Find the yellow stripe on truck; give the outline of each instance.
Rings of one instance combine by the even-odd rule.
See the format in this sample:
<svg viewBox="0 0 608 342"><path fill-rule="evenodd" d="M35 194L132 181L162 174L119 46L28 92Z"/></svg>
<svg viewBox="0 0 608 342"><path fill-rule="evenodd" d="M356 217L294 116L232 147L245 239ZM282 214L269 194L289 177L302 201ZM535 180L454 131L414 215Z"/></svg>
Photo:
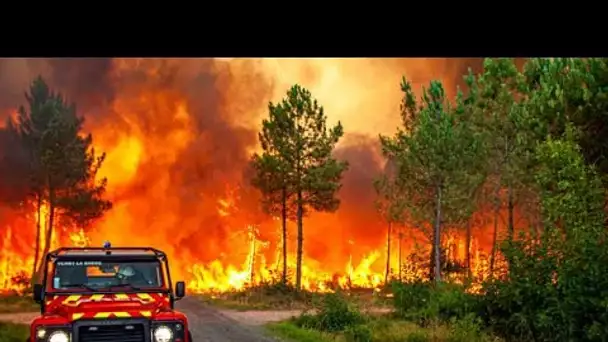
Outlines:
<svg viewBox="0 0 608 342"><path fill-rule="evenodd" d="M115 293L115 298L119 300L125 300L129 299L128 295L123 293L117 293L116 295Z"/></svg>
<svg viewBox="0 0 608 342"><path fill-rule="evenodd" d="M126 312L97 312L93 317L93 318L98 319L103 319L108 318L111 316L113 316L119 318L128 318L132 317L130 313Z"/></svg>
<svg viewBox="0 0 608 342"><path fill-rule="evenodd" d="M140 314L144 317L150 317L151 315L151 311L141 311Z"/></svg>
<svg viewBox="0 0 608 342"><path fill-rule="evenodd" d="M137 296L141 299L146 302L153 302L155 301L153 297L150 294L146 293L138 293Z"/></svg>
<svg viewBox="0 0 608 342"><path fill-rule="evenodd" d="M93 317L93 318L98 319L104 319L109 317L112 313L110 312L97 312Z"/></svg>
<svg viewBox="0 0 608 342"><path fill-rule="evenodd" d="M72 320L77 320L83 317L84 315L84 313L74 313L72 316Z"/></svg>
<svg viewBox="0 0 608 342"><path fill-rule="evenodd" d="M113 313L115 317L120 318L129 318L132 316L127 312L115 312Z"/></svg>
<svg viewBox="0 0 608 342"><path fill-rule="evenodd" d="M104 294L95 294L90 297L91 302L92 301L100 301L104 298Z"/></svg>
<svg viewBox="0 0 608 342"><path fill-rule="evenodd" d="M76 302L78 302L82 296L80 295L70 295L62 302L64 305L69 304L76 304Z"/></svg>

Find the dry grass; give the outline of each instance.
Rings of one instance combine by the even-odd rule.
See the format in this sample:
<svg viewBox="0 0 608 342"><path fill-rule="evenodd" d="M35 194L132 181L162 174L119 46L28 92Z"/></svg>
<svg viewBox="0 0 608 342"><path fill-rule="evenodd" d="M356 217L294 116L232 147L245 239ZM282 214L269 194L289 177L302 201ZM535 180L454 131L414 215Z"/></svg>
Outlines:
<svg viewBox="0 0 608 342"><path fill-rule="evenodd" d="M307 291L297 292L292 287L279 284L273 284L271 285L262 285L250 288L240 291L210 294L197 294L198 298L206 304L226 309L241 311L249 311L253 310L262 311L287 310L292 311L297 310L301 311L313 309L318 302L322 299L325 294ZM345 292L348 298L364 312L385 312L390 306L390 299L370 289L357 289Z"/></svg>
<svg viewBox="0 0 608 342"><path fill-rule="evenodd" d="M7 313L30 312L35 312L40 310L40 306L34 302L31 296L27 296L11 295L5 294L0 296L0 313Z"/></svg>

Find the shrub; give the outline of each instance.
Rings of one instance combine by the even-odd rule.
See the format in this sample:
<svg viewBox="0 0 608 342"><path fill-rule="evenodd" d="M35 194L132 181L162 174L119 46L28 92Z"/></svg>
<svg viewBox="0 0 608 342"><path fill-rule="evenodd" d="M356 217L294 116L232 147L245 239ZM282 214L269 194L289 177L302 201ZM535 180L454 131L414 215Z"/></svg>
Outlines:
<svg viewBox="0 0 608 342"><path fill-rule="evenodd" d="M480 342L484 341L485 337L482 331L482 323L480 318L473 314L469 314L459 319L452 319L450 326L449 334L445 342Z"/></svg>
<svg viewBox="0 0 608 342"><path fill-rule="evenodd" d="M405 339L406 342L426 342L430 341L429 333L424 330L416 330L418 331L413 331L406 336Z"/></svg>
<svg viewBox="0 0 608 342"><path fill-rule="evenodd" d="M357 309L340 293L332 293L323 297L320 304L317 308L318 312L314 315L305 313L295 319L294 323L301 327L330 332L335 332L344 331L346 328L355 326L364 323L365 319Z"/></svg>
<svg viewBox="0 0 608 342"><path fill-rule="evenodd" d="M568 127L562 140L549 139L538 145L534 155L535 170L534 177L538 192L543 225L538 236L526 237L508 244L502 250L509 264L508 278L487 284L485 288L485 319L498 332L510 339L537 341L603 341L608 333L608 316L606 312L608 291L608 250L605 246L608 236L605 224L605 196L600 179L594 171L586 165L579 148L573 140L574 132Z"/></svg>
<svg viewBox="0 0 608 342"><path fill-rule="evenodd" d="M372 342L372 329L366 325L353 325L355 326L350 326L345 329L345 337L347 342Z"/></svg>
<svg viewBox="0 0 608 342"><path fill-rule="evenodd" d="M428 282L417 281L410 283L392 282L393 292L393 306L397 315L403 318L408 318L412 312L416 312L426 306L430 300L432 288Z"/></svg>
<svg viewBox="0 0 608 342"><path fill-rule="evenodd" d="M394 283L394 304L397 314L403 318L413 320L424 325L434 320L446 322L453 318L462 318L471 313L477 313L479 310L479 304L478 299L474 295L466 293L464 287L458 285L442 283L435 286L428 283L417 282L410 284Z"/></svg>
<svg viewBox="0 0 608 342"><path fill-rule="evenodd" d="M20 342L24 341L27 337L29 333L29 326L25 325L8 323L0 322L0 342Z"/></svg>
<svg viewBox="0 0 608 342"><path fill-rule="evenodd" d="M608 334L608 315L606 311L608 292L608 254L600 247L595 247L592 242L586 242L587 246L565 246L552 238L550 233L545 233L540 242L534 245L529 242L517 242L503 251L510 261L510 273L507 279L494 281L484 285L484 320L498 333L506 337L524 341L550 341L565 340L588 341L602 341ZM584 252L578 252L575 248L584 248ZM564 251L560 254L552 252L556 250Z"/></svg>

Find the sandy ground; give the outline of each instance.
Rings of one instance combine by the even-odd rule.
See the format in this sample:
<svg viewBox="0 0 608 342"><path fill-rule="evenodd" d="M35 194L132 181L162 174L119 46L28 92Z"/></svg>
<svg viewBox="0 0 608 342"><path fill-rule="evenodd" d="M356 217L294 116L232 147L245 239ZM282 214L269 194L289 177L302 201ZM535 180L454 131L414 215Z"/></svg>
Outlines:
<svg viewBox="0 0 608 342"><path fill-rule="evenodd" d="M257 311L258 310L250 311L217 310L222 314L242 324L252 326L260 326L266 324L266 323L282 321L290 318L294 316L298 316L301 312L300 310L295 310Z"/></svg>
<svg viewBox="0 0 608 342"><path fill-rule="evenodd" d="M30 324L30 323L36 316L40 314L39 312L33 312L31 313L6 313L0 314L0 321L10 322L20 324Z"/></svg>

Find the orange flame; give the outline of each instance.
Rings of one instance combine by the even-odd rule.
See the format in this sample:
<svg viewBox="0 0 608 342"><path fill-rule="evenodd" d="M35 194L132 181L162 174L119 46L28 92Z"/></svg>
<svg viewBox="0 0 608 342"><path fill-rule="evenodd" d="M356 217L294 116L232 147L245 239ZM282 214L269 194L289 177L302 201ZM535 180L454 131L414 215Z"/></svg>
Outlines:
<svg viewBox="0 0 608 342"><path fill-rule="evenodd" d="M267 102L280 100L289 85L297 82L310 89L325 107L330 125L341 119L352 138L345 138L338 147L360 149L372 156L363 166L351 165L349 175L381 170L383 161L376 146L378 133L391 134L399 123L398 107L400 99L399 82L403 74L408 75L418 87L432 78L445 78L448 90L454 88L447 74L461 75L453 66L454 61L437 59L389 60L369 59L255 60L233 59L220 61L127 59L113 61L109 76L114 92L113 99L96 110L105 114L87 116L86 130L92 132L96 151L106 151L107 157L97 177L108 177L108 196L114 203L113 209L86 231L67 231L57 226L51 247L99 245L109 239L114 246L151 245L169 253L173 278L186 280L192 291L222 291L243 289L249 285L279 280L282 267L282 245L279 220L260 214L256 195L241 193L251 190L242 175L251 152L260 149L255 140L261 117L267 115ZM328 291L335 286L377 287L383 282L386 262L386 229L370 203L369 192L349 194L354 186L371 188L374 174L362 181L355 178L341 190L342 201L348 196L356 198L333 214L313 213L305 219L303 286L311 290ZM11 219L0 218L0 288L21 290L25 287L20 275L26 278L32 273L36 216L12 212ZM429 271L407 259L424 236L410 229L414 233L402 240L401 252L396 236L391 240L391 276L407 279L425 276ZM471 244L473 273L481 276L487 268L488 234L477 233ZM445 237L453 258L462 260L465 248L462 236ZM288 270L295 273L295 233L291 221L288 226ZM45 227L46 214L40 220Z"/></svg>

